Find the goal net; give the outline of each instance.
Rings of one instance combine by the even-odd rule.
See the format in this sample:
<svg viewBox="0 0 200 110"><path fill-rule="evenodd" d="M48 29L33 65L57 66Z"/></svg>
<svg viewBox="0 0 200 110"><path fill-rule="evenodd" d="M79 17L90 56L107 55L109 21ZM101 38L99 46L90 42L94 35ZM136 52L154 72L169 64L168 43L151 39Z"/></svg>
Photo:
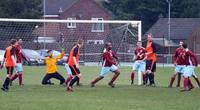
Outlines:
<svg viewBox="0 0 200 110"><path fill-rule="evenodd" d="M104 44L107 42L111 42L113 46L113 51L117 53L120 58L120 66L129 65L132 63L133 54L133 50L138 40L141 40L141 21L128 21L106 20L99 19L87 20L63 20L41 19L14 19L0 18L0 49L4 49L7 46L10 39L15 39L19 38L23 40L23 48L28 49L36 50L45 49L60 50L61 47L66 49L66 54L67 56L70 50L78 39L84 39L84 46L81 51L80 63L87 65L101 65L101 56L104 49ZM138 80L138 83L141 84L141 80Z"/></svg>

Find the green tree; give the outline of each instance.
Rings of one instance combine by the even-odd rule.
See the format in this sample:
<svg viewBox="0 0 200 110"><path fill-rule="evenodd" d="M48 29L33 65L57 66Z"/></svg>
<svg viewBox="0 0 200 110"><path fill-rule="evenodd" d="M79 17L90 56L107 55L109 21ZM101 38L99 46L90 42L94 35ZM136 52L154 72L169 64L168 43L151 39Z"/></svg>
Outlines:
<svg viewBox="0 0 200 110"><path fill-rule="evenodd" d="M42 16L42 0L0 0L0 18L19 18L34 19L41 18ZM33 29L34 30L36 23L31 23L13 22L0 22L0 38L2 41L6 41L11 39L14 38L23 38L21 39L30 41L34 40L36 36L33 36L32 33Z"/></svg>
<svg viewBox="0 0 200 110"><path fill-rule="evenodd" d="M0 17L3 18L40 18L42 14L42 1L40 0L0 0Z"/></svg>
<svg viewBox="0 0 200 110"><path fill-rule="evenodd" d="M111 1L110 3L104 2L103 5L114 14L114 19L131 20L142 20L143 26L143 32L146 32L159 18L160 17L168 17L168 4L166 0L109 0ZM177 18L181 17L186 18L199 18L200 16L200 1L198 0L172 0L171 5L171 17L174 18L176 17Z"/></svg>

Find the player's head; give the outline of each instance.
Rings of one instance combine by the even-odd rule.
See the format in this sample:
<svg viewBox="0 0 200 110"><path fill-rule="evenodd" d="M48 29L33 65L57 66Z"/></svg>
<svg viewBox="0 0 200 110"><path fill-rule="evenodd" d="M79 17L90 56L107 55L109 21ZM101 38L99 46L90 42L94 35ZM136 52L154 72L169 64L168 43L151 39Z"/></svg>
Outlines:
<svg viewBox="0 0 200 110"><path fill-rule="evenodd" d="M52 50L48 50L47 52L47 56L50 57L54 56L53 55L53 51Z"/></svg>
<svg viewBox="0 0 200 110"><path fill-rule="evenodd" d="M11 39L10 44L10 45L15 47L17 44L17 40L16 39Z"/></svg>
<svg viewBox="0 0 200 110"><path fill-rule="evenodd" d="M152 41L153 36L152 33L149 33L147 36L148 41Z"/></svg>
<svg viewBox="0 0 200 110"><path fill-rule="evenodd" d="M77 44L80 48L83 47L84 41L83 39L79 39L77 42Z"/></svg>
<svg viewBox="0 0 200 110"><path fill-rule="evenodd" d="M185 50L186 49L188 48L188 45L185 43L183 43L182 46Z"/></svg>
<svg viewBox="0 0 200 110"><path fill-rule="evenodd" d="M182 41L181 42L180 40L179 45L181 48L184 43L183 41Z"/></svg>
<svg viewBox="0 0 200 110"><path fill-rule="evenodd" d="M142 47L142 42L141 41L137 41L137 45L138 47Z"/></svg>
<svg viewBox="0 0 200 110"><path fill-rule="evenodd" d="M23 44L21 43L23 42L22 39L17 39L17 41L19 44Z"/></svg>
<svg viewBox="0 0 200 110"><path fill-rule="evenodd" d="M111 50L112 48L112 44L109 42L105 44L106 51L107 50Z"/></svg>

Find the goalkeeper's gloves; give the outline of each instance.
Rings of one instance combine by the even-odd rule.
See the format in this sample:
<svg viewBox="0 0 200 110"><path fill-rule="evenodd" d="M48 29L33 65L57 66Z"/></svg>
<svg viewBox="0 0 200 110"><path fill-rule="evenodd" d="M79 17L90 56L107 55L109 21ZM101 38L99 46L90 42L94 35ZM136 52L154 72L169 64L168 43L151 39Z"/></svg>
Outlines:
<svg viewBox="0 0 200 110"><path fill-rule="evenodd" d="M65 51L65 49L63 48L61 48L61 51Z"/></svg>

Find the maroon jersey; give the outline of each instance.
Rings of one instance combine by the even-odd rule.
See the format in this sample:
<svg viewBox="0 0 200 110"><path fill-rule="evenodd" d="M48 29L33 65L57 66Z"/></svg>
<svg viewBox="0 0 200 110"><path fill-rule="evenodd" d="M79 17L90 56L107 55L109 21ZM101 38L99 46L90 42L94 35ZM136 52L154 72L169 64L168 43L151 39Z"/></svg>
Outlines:
<svg viewBox="0 0 200 110"><path fill-rule="evenodd" d="M142 48L138 47L135 49L135 53L134 51L136 58L136 60L143 60L144 59L146 55L145 56L146 52L145 48L141 47Z"/></svg>
<svg viewBox="0 0 200 110"><path fill-rule="evenodd" d="M26 61L26 59L22 52L22 46L20 44L16 46L15 51L17 62L18 63L22 63L22 61L23 57Z"/></svg>
<svg viewBox="0 0 200 110"><path fill-rule="evenodd" d="M190 62L192 62L192 64L197 65L196 62L197 61L194 61L193 57L194 59L194 54L192 52L188 50L187 52L186 49L184 54L182 54L182 58L183 60L182 61L183 65L187 65L185 66L191 65ZM192 60L189 59L193 58L192 59Z"/></svg>
<svg viewBox="0 0 200 110"><path fill-rule="evenodd" d="M114 64L115 66L116 63L113 59L113 58L118 59L118 58L115 53L110 50L111 51L107 51L103 53L103 67L110 67Z"/></svg>
<svg viewBox="0 0 200 110"><path fill-rule="evenodd" d="M194 66L198 66L198 61L196 56L193 52L189 50L187 53L190 55L190 65Z"/></svg>
<svg viewBox="0 0 200 110"><path fill-rule="evenodd" d="M179 47L179 48L176 49L175 54L173 58L174 63L176 63L178 65L185 65L185 62L186 58L185 60L186 54L186 53L185 49Z"/></svg>

